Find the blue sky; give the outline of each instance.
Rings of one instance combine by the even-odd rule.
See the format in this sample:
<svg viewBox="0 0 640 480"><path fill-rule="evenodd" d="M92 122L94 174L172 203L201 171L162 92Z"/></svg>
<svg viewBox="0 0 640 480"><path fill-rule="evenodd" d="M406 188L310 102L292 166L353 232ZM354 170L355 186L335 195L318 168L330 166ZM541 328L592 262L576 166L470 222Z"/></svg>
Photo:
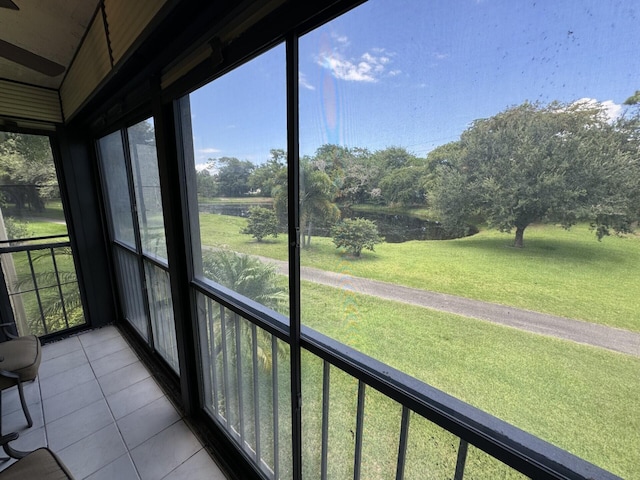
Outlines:
<svg viewBox="0 0 640 480"><path fill-rule="evenodd" d="M621 104L640 87L640 2L605 0L594 1L444 0L372 0L304 36L300 41L300 153L312 155L321 144L332 143L375 150L399 145L422 157L437 146L455 140L474 119L488 117L526 100L547 103L556 99L565 103L587 98L605 103L613 117L625 111ZM283 44L191 94L196 164L227 155L260 163L269 157L269 149L286 147L285 72L285 49Z"/></svg>

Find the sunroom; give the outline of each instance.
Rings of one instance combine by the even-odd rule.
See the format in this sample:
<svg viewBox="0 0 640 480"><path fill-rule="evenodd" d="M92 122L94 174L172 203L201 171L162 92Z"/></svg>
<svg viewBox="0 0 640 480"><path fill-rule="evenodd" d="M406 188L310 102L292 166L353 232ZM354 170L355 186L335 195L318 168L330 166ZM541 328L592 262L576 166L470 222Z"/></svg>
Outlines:
<svg viewBox="0 0 640 480"><path fill-rule="evenodd" d="M78 478L640 478L640 327L637 311L640 289L634 266L639 256L637 195L612 195L615 189L602 187L617 215L624 205L624 228L613 222L589 227L590 210L571 201L587 196L595 169L577 179L576 195L565 195L527 225L524 248L478 208L451 228L428 218L480 163L470 152L502 151L526 135L489 136L522 113L517 132L530 134L517 152L533 164L577 152L586 159L596 131L598 151L623 162L626 182L638 173L638 32L633 4L352 1L0 0L0 322L13 324L20 335L39 335L44 357L36 380L24 386L36 425L26 428L15 388L2 391L2 435L17 430L23 451L48 445ZM481 182L494 188L494 199L517 177L504 167L500 174ZM536 175L550 198L561 176ZM471 212L471 200L456 200L448 212ZM559 133L539 134L557 119L567 119ZM465 163L456 177L442 174Z"/></svg>

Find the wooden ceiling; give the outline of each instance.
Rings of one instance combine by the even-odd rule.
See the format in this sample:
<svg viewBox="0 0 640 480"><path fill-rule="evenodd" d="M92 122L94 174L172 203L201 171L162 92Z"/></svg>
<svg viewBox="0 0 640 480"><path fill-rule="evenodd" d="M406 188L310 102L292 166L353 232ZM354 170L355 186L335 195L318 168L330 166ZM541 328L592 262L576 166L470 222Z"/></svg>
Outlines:
<svg viewBox="0 0 640 480"><path fill-rule="evenodd" d="M65 71L57 75L50 76L0 56L0 79L10 80L37 86L58 89L60 86L98 6L99 0L0 0L0 40L44 58L63 66ZM12 9L12 3L19 9Z"/></svg>

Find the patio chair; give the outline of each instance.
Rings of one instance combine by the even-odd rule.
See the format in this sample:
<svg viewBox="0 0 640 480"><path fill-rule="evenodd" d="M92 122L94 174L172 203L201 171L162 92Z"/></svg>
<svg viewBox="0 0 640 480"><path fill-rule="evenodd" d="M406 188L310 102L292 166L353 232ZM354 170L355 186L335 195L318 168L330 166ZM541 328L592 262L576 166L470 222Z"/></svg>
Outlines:
<svg viewBox="0 0 640 480"><path fill-rule="evenodd" d="M3 329L5 334L9 339L0 344L0 393L6 389L17 386L23 412L27 421L28 427L32 427L33 423L24 395L23 382L34 380L38 374L38 370L41 360L41 345L39 339L34 335L30 335L18 337L8 331L8 327L13 326L13 324L0 324ZM2 432L2 402L0 396L0 435Z"/></svg>
<svg viewBox="0 0 640 480"><path fill-rule="evenodd" d="M0 480L73 480L73 477L66 467L53 451L47 448L40 448L29 453L15 451L9 446L9 442L18 438L18 434L14 432L13 433L0 437L0 444L5 450L7 454L14 458L18 458L18 461L8 467L4 470L0 472Z"/></svg>

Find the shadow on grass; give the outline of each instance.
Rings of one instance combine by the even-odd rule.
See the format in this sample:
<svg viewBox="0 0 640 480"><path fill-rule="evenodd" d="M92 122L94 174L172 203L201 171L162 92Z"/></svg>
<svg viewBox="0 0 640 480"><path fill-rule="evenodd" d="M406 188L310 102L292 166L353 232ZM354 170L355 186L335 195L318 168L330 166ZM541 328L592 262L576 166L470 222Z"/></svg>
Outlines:
<svg viewBox="0 0 640 480"><path fill-rule="evenodd" d="M581 263L589 262L622 263L628 261L628 255L623 251L617 248L609 248L606 238L601 241L597 240L594 235L591 243L589 239L579 240L568 238L524 238L525 247L521 248L514 247L514 237L497 237L479 236L471 238L467 238L462 241L451 241L451 248L470 250L477 250L486 254L499 252L503 255L509 255L514 258L537 258L547 260L560 260L564 262Z"/></svg>

